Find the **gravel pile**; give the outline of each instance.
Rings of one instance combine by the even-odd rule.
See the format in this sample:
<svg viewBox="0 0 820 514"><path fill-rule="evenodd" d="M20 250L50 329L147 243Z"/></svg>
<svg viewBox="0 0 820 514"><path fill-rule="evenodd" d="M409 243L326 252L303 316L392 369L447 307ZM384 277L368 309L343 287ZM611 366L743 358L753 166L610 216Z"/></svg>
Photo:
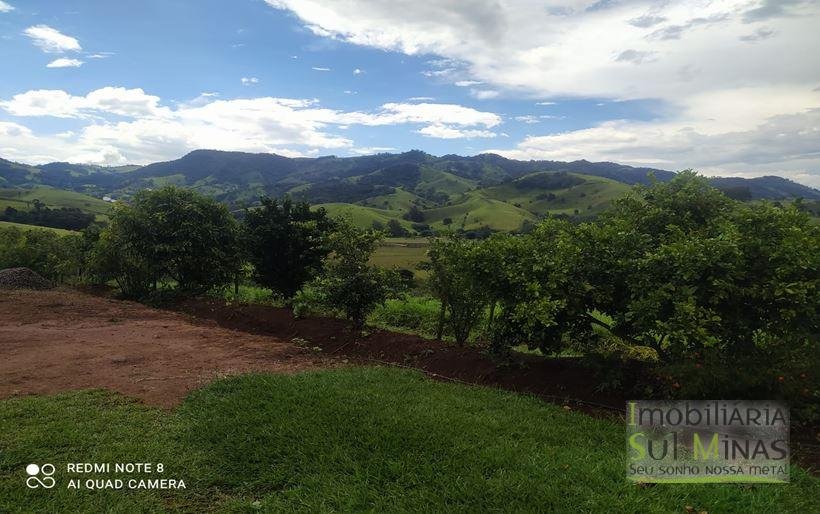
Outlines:
<svg viewBox="0 0 820 514"><path fill-rule="evenodd" d="M12 268L0 270L0 289L50 289L54 286L49 281L30 269L23 267L18 268Z"/></svg>

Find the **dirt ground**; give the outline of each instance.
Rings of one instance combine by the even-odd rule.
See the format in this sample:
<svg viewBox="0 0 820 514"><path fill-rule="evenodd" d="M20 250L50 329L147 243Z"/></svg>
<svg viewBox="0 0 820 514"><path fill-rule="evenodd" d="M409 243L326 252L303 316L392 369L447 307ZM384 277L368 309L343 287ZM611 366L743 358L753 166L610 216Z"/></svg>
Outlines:
<svg viewBox="0 0 820 514"><path fill-rule="evenodd" d="M0 398L26 394L54 393L73 389L106 388L141 399L147 403L167 407L173 407L190 391L219 377L253 371L290 372L328 365L329 359L273 337L250 334L219 327L213 322L193 321L187 315L150 308L137 303L108 299L73 291L5 291L0 291Z"/></svg>

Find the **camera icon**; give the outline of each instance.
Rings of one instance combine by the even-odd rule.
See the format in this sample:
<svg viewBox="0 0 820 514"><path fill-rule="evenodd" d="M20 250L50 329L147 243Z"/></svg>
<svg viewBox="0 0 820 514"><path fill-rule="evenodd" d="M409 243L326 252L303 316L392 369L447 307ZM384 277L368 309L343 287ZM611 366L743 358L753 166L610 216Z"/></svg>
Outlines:
<svg viewBox="0 0 820 514"><path fill-rule="evenodd" d="M55 479L51 476L55 473L55 466L49 463L40 465L32 463L26 466L26 473L29 475L26 481L27 486L32 489L42 488L49 489L54 487L56 483Z"/></svg>

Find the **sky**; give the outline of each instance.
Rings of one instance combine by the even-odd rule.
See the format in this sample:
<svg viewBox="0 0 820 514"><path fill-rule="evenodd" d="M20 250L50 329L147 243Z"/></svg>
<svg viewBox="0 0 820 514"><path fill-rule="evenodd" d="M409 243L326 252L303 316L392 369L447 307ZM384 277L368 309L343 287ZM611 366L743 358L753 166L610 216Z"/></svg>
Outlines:
<svg viewBox="0 0 820 514"><path fill-rule="evenodd" d="M0 158L34 164L55 161L117 165L173 160L196 148L276 153L289 156L359 155L420 149L435 155L494 153L517 159L608 161L673 170L694 169L708 175L745 176L777 175L820 188L820 0L145 0L130 2L79 0L0 0Z"/></svg>

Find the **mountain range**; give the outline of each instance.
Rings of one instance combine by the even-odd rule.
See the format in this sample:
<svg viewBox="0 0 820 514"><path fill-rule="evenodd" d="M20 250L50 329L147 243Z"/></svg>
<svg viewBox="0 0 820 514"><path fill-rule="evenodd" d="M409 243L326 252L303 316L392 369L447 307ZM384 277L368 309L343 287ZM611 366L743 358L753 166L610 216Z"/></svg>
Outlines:
<svg viewBox="0 0 820 514"><path fill-rule="evenodd" d="M580 217L593 216L606 208L613 199L625 193L633 184L647 184L652 180L667 181L676 175L672 171L627 166L609 162L517 161L493 154L484 154L468 157L455 155L433 156L420 151L353 157L290 158L278 155L206 150L196 150L176 160L140 166L107 167L59 162L33 166L0 159L0 187L11 188L50 187L84 193L96 196L127 197L138 190L172 184L190 187L221 200L236 208L254 204L261 195L280 196L285 194L325 206L333 214L345 214L359 224L387 223L394 218L407 227L452 225L468 230L486 226L497 230L513 230L548 213ZM742 200L803 198L809 200L820 200L820 191L780 177L767 176L750 179L738 178L711 178L711 182L731 196Z"/></svg>

